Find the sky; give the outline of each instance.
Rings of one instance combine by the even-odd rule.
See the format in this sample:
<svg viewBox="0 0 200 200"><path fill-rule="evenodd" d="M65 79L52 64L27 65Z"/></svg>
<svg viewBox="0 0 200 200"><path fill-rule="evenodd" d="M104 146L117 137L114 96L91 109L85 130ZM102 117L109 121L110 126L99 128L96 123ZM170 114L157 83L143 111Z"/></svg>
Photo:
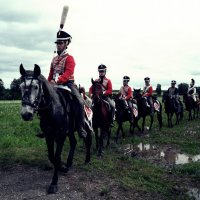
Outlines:
<svg viewBox="0 0 200 200"><path fill-rule="evenodd" d="M72 37L72 41L68 48L69 54L73 56L76 62L75 75L75 79L76 83L85 86L87 92L91 84L91 78L97 79L98 75L97 66L104 63L107 67L107 76L112 82L114 90L120 89L124 75L128 75L131 79L129 85L135 88L142 88L144 85L144 77L151 77L151 83L155 90L158 83L162 85L162 89L166 89L170 86L171 80L175 79L177 84L185 82L189 83L191 78L194 78L197 86L200 86L200 11L200 0L194 0L85 0L30 0L26 1L22 0L0 0L0 6L1 10L0 19L0 77L3 81L6 88L9 88L13 78L20 78L19 69L21 62L27 70L33 70L34 64L38 64L41 68L42 73L46 78L48 75L51 61L54 55L56 35L59 27L62 10L64 5L69 5L69 10L65 25L63 30L68 32Z"/></svg>

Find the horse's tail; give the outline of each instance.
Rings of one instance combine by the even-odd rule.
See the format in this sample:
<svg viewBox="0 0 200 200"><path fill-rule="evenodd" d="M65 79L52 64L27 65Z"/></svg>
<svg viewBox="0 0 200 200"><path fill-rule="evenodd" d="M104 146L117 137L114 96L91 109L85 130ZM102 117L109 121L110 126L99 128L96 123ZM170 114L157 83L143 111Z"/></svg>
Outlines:
<svg viewBox="0 0 200 200"><path fill-rule="evenodd" d="M184 119L183 118L184 109L183 104L180 100L179 103L180 101L180 109L181 107L180 112L180 120Z"/></svg>
<svg viewBox="0 0 200 200"><path fill-rule="evenodd" d="M160 109L158 113L157 111L157 118L159 123L159 127L162 128L163 124L162 115L162 105L159 101L160 105Z"/></svg>

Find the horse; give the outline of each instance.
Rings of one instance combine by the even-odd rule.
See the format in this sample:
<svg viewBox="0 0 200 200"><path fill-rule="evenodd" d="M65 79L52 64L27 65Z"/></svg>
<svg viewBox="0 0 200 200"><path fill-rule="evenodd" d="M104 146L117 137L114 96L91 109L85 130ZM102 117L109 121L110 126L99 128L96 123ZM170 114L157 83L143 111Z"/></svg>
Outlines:
<svg viewBox="0 0 200 200"><path fill-rule="evenodd" d="M56 193L58 190L58 171L67 172L70 167L72 166L75 148L77 143L74 133L76 125L76 100L74 96L69 92L63 89L54 87L52 83L51 85L42 74L39 66L35 64L34 71L25 70L22 64L20 66L21 82L20 86L22 97L22 102L21 115L24 121L31 121L35 113L39 114L40 120L40 127L43 132L45 136L48 152L48 157L50 161L54 167L54 171L53 175L52 180L47 190L47 193ZM91 137L91 133L86 125L87 137L83 140L85 141L86 151L85 163L90 163L90 151L92 138ZM70 148L66 165L61 160L61 155L63 147L65 141L67 136L68 136L70 144Z"/></svg>
<svg viewBox="0 0 200 200"><path fill-rule="evenodd" d="M125 138L125 134L123 130L123 122L129 121L128 122L130 123L129 132L132 134L134 134L134 128L137 127L139 131L141 131L140 127L138 125L138 117L136 112L133 116L132 118L131 115L132 114L129 108L125 99L124 98L120 98L118 95L115 97L116 113L116 121L118 125L118 126L116 134L116 144L118 141L118 139L120 131L122 132L122 137ZM137 108L136 111L137 113Z"/></svg>
<svg viewBox="0 0 200 200"><path fill-rule="evenodd" d="M175 123L176 125L179 124L180 121L183 117L183 106L181 101L179 101L179 105L176 106L175 103L175 99L170 97L167 92L164 92L162 98L162 102L164 103L165 111L167 115L168 123L168 127L173 127L172 120L174 113L176 116L176 123Z"/></svg>
<svg viewBox="0 0 200 200"><path fill-rule="evenodd" d="M107 146L109 146L110 142L111 129L110 124L110 106L103 98L103 94L102 81L95 81L92 79L91 78L92 86L92 95L93 93L92 99L93 103L92 107L93 113L92 123L93 125L93 129L95 133L96 147L97 152L98 150L98 156L102 156L103 142L104 139L107 135ZM100 130L100 136L98 133L98 127Z"/></svg>
<svg viewBox="0 0 200 200"><path fill-rule="evenodd" d="M142 118L143 119L142 126L142 132L144 132L144 130L145 120L146 116L150 116L150 124L149 131L151 130L153 123L154 115L151 114L151 110L149 105L147 103L147 99L141 95L141 89L135 89L134 92L134 97L137 101L138 109L138 119ZM163 124L162 119L162 104L155 98L157 97L151 97L153 98L154 108L156 107L156 109L154 109L157 114L157 118L159 123L159 129L161 129Z"/></svg>
<svg viewBox="0 0 200 200"><path fill-rule="evenodd" d="M184 94L183 96L183 100L185 104L186 109L188 112L188 121L195 119L196 116L198 119L198 117L200 102L198 101L195 102L193 98L187 94ZM193 116L192 114L193 112Z"/></svg>

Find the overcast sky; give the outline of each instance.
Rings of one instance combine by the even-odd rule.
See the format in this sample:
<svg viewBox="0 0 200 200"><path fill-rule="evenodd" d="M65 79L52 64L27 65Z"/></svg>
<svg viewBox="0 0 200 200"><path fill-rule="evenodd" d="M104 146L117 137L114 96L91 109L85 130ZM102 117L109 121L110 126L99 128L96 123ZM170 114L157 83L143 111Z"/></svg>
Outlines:
<svg viewBox="0 0 200 200"><path fill-rule="evenodd" d="M111 79L114 89L119 89L122 83L122 78L125 74L131 77L130 85L136 88L143 87L144 83L144 77L149 76L154 87L159 83L165 88L169 86L172 79L177 80L177 83L185 82L189 83L191 78L196 79L196 85L200 85L200 0L83 0L6 0L0 0L0 6L1 10L0 19L0 78L3 79L5 87L9 88L12 80L19 77L19 66L21 62L26 69L32 70L35 63L40 66L43 75L48 76L49 69L55 47L56 32L58 31L63 5L69 5L69 10L64 30L72 35L72 43L69 45L68 52L73 55L76 62L75 77L77 83L85 86L87 91L91 83L89 79L98 77L97 69L98 65L102 63L108 67L107 77Z"/></svg>

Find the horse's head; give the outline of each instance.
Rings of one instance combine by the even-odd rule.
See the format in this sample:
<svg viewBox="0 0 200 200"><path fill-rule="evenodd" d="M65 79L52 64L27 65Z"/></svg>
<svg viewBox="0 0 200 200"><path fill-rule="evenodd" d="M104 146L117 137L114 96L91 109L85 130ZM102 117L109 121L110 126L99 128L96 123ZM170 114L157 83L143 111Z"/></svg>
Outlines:
<svg viewBox="0 0 200 200"><path fill-rule="evenodd" d="M141 89L134 89L134 95L133 95L135 99L138 99L142 97L141 93Z"/></svg>
<svg viewBox="0 0 200 200"><path fill-rule="evenodd" d="M92 90L93 98L97 98L100 99L100 98L103 94L102 81L104 80L99 81L95 81L92 79L91 78L92 86Z"/></svg>
<svg viewBox="0 0 200 200"><path fill-rule="evenodd" d="M38 108L40 102L41 96L41 84L39 78L38 80L39 75L40 77L41 71L39 66L35 64L34 71L26 71L23 66L22 63L20 66L21 82L20 86L22 98L22 104L21 115L24 120L28 121L33 119L33 115Z"/></svg>
<svg viewBox="0 0 200 200"><path fill-rule="evenodd" d="M164 91L162 97L162 101L164 104L169 97L168 92Z"/></svg>

